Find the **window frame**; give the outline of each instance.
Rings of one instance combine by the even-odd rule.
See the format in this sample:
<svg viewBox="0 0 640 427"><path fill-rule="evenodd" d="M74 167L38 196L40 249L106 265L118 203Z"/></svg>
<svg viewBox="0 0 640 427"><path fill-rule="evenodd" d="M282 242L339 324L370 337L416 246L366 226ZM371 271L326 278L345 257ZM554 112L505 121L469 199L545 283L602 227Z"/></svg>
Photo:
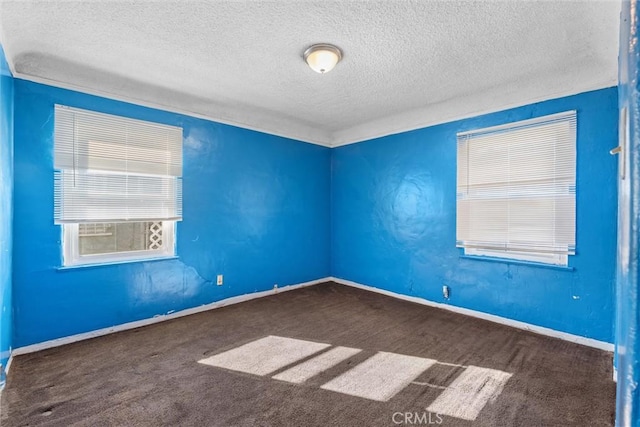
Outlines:
<svg viewBox="0 0 640 427"><path fill-rule="evenodd" d="M508 261L519 261L544 264L549 265L555 265L561 267L568 267L568 254L545 254L533 252L528 252L508 250L503 251L492 249L466 247L462 247L465 256L478 257L486 257Z"/></svg>
<svg viewBox="0 0 640 427"><path fill-rule="evenodd" d="M176 257L176 222L182 220L182 186L184 135L183 127L65 105L55 104L54 144L54 224L60 227L60 242L61 268L129 262L138 262ZM98 224L141 223L162 222L161 248L101 253L81 255L81 224ZM144 244L136 247L154 247L158 244Z"/></svg>
<svg viewBox="0 0 640 427"><path fill-rule="evenodd" d="M168 258L172 258L176 256L176 221L166 220L162 220L162 248L153 250L142 250L136 251L114 252L100 254L80 255L79 250L79 223L70 223L62 224L62 242L63 256L62 263L63 267L67 267L89 265L100 265L113 263L132 262L140 262Z"/></svg>
<svg viewBox="0 0 640 427"><path fill-rule="evenodd" d="M461 243L458 239L458 223L456 218L456 239L463 255L475 258L481 258L485 257L499 261L507 262L511 261L531 263L561 267L569 267L569 255L575 255L575 245L572 249L568 248L567 252L544 252L526 249L520 250L515 248L507 249L505 241L505 248L495 247L485 247L477 245ZM576 109L563 112L527 119L490 127L456 133L456 168L460 168L460 159L459 142L461 137L470 134L479 134L506 131L517 131L527 126L544 125L557 118L569 117L573 116L575 125L573 139L574 161L573 165L574 169L573 195L574 201L574 218L573 229L575 234L577 227L577 154L578 134ZM458 216L458 200L461 200L456 196L456 216ZM460 183L456 182L457 188Z"/></svg>

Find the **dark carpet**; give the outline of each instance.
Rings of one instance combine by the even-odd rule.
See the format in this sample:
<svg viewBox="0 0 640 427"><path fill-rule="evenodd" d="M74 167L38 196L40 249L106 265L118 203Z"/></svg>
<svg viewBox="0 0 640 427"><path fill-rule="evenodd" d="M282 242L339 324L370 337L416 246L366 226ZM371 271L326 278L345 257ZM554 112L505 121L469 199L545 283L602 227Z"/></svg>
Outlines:
<svg viewBox="0 0 640 427"><path fill-rule="evenodd" d="M481 320L332 283L327 283L280 294L148 326L18 357L13 362L6 387L2 394L0 422L3 426L41 425L132 426L188 425L199 426L379 426L412 425L473 426L599 426L614 425L615 384L612 380L612 357L610 353ZM271 378L273 374L261 376L205 365L197 361L271 335L356 348L362 351L298 385ZM443 361L427 369L390 399L382 402L323 389L322 386L380 351ZM469 365L512 373L499 395L487 401L473 421L427 412L428 408Z"/></svg>

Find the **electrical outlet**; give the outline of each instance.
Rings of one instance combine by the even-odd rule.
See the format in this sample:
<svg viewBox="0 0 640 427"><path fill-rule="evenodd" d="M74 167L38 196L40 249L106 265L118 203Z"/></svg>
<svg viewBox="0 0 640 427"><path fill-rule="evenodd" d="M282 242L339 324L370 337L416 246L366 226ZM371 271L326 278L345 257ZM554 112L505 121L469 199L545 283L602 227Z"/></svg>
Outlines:
<svg viewBox="0 0 640 427"><path fill-rule="evenodd" d="M217 285L219 286L223 285L223 275L219 274L218 276L217 274Z"/></svg>
<svg viewBox="0 0 640 427"><path fill-rule="evenodd" d="M447 285L443 285L442 290L443 296L445 299L449 299L450 294L450 290L448 286Z"/></svg>

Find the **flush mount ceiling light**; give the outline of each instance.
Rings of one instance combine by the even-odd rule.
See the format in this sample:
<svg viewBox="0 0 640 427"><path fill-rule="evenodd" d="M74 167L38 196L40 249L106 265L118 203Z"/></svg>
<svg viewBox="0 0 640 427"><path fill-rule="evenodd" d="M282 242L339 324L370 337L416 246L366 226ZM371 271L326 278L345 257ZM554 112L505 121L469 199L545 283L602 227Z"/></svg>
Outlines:
<svg viewBox="0 0 640 427"><path fill-rule="evenodd" d="M319 73L323 74L332 70L342 58L342 51L337 47L330 44L316 44L311 46L305 51L303 56L310 68Z"/></svg>

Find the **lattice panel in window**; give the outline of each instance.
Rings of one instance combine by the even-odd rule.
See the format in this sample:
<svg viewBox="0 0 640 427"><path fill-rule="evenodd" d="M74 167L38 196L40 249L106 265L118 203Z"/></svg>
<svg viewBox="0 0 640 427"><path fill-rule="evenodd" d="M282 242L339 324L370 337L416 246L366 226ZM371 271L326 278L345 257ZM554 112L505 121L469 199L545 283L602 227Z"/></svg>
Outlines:
<svg viewBox="0 0 640 427"><path fill-rule="evenodd" d="M162 232L162 222L149 222L149 236L148 249L153 250L157 249L161 249L163 245Z"/></svg>

